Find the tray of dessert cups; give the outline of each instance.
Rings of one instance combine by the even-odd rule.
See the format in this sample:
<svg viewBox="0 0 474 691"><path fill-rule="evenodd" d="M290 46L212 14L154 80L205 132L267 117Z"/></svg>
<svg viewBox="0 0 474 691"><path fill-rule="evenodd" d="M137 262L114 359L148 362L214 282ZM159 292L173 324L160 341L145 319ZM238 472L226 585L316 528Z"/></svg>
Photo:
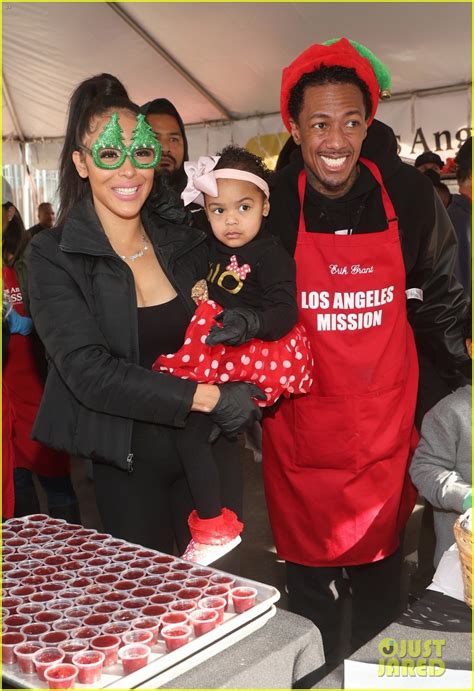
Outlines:
<svg viewBox="0 0 474 691"><path fill-rule="evenodd" d="M114 688L157 687L197 665L263 626L275 612L274 604L280 597L279 591L271 586L227 573L209 566L202 566L116 538L104 533L41 514L6 520L2 527L2 570L3 574L2 627L2 676L14 688Z"/></svg>

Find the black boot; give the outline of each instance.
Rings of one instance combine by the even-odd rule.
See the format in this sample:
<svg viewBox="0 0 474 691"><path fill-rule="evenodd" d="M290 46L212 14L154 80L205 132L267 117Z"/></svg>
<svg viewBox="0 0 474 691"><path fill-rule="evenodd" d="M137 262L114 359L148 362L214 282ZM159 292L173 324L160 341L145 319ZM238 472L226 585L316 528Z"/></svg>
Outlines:
<svg viewBox="0 0 474 691"><path fill-rule="evenodd" d="M14 517L20 517L33 514L40 513L40 505L34 486L24 488L20 491L15 491L15 496L14 500L15 504L14 509Z"/></svg>
<svg viewBox="0 0 474 691"><path fill-rule="evenodd" d="M65 519L69 523L78 524L82 524L81 517L79 509L79 505L76 501L68 504L49 507L48 512L51 517L56 518L60 518Z"/></svg>

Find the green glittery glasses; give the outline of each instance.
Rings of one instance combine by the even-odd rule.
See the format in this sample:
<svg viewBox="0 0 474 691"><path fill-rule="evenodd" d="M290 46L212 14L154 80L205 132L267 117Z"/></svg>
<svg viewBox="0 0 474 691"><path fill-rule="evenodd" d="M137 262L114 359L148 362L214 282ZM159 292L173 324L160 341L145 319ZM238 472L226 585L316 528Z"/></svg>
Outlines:
<svg viewBox="0 0 474 691"><path fill-rule="evenodd" d="M113 113L91 149L80 144L80 148L86 151L91 155L96 166L103 169L116 169L122 166L128 156L135 168L144 169L154 168L161 159L162 149L150 126L146 121L143 114L137 114L137 123L132 133L132 141L130 146L126 146L123 139L123 131L119 123L118 113Z"/></svg>

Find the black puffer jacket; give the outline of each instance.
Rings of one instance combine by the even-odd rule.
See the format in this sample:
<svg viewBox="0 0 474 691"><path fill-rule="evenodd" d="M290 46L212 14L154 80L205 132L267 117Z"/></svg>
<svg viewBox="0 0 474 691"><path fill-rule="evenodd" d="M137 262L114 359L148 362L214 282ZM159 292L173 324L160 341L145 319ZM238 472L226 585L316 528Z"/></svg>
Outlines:
<svg viewBox="0 0 474 691"><path fill-rule="evenodd" d="M33 430L33 438L51 447L64 450L74 455L108 462L126 470L134 420L182 427L191 407L196 384L139 367L139 358L136 293L132 271L115 253L101 227L91 201L87 198L73 208L64 226L40 233L32 240L29 267L30 307L35 326L48 354L49 370L43 397ZM207 274L207 252L204 233L185 227L157 224L158 218L143 212L142 220L164 271L189 308L190 319L195 308L190 296L192 285Z"/></svg>
<svg viewBox="0 0 474 691"><path fill-rule="evenodd" d="M457 376L458 367L467 372L469 363L462 338L459 320L466 308L462 288L454 277L457 249L456 238L449 218L430 181L411 166L403 163L397 154L397 144L393 130L375 119L362 146L361 155L377 164L398 217L401 243L406 271L406 288L422 288L424 296L423 302L413 299L407 302L408 315L415 334L419 354L431 363L432 371L451 383L446 391L434 395L427 404L428 408L460 382ZM347 194L337 199L330 199L318 193L307 183L304 210L307 231L332 232L337 229L352 228L353 233L368 233L382 230L387 227L379 186L366 167L361 165L358 179ZM299 215L299 204L297 186L298 175L303 166L301 152L296 152L289 165L275 176L272 187L269 226L292 255L295 250Z"/></svg>

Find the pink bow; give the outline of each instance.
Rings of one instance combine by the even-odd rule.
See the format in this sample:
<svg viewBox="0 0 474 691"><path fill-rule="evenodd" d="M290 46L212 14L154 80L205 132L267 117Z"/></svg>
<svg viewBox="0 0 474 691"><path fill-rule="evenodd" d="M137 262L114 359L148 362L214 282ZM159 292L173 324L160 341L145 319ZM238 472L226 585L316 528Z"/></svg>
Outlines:
<svg viewBox="0 0 474 691"><path fill-rule="evenodd" d="M230 271L238 276L241 280L245 280L247 274L251 272L251 268L247 263L239 267L236 255L232 255L231 258L230 264L226 266L226 271Z"/></svg>
<svg viewBox="0 0 474 691"><path fill-rule="evenodd" d="M181 195L185 206L194 202L204 207L204 200L203 193L207 194L214 197L218 195L217 183L213 171L220 157L218 156L202 156L196 161L188 161L184 162L184 169L188 178L187 186L183 191Z"/></svg>

